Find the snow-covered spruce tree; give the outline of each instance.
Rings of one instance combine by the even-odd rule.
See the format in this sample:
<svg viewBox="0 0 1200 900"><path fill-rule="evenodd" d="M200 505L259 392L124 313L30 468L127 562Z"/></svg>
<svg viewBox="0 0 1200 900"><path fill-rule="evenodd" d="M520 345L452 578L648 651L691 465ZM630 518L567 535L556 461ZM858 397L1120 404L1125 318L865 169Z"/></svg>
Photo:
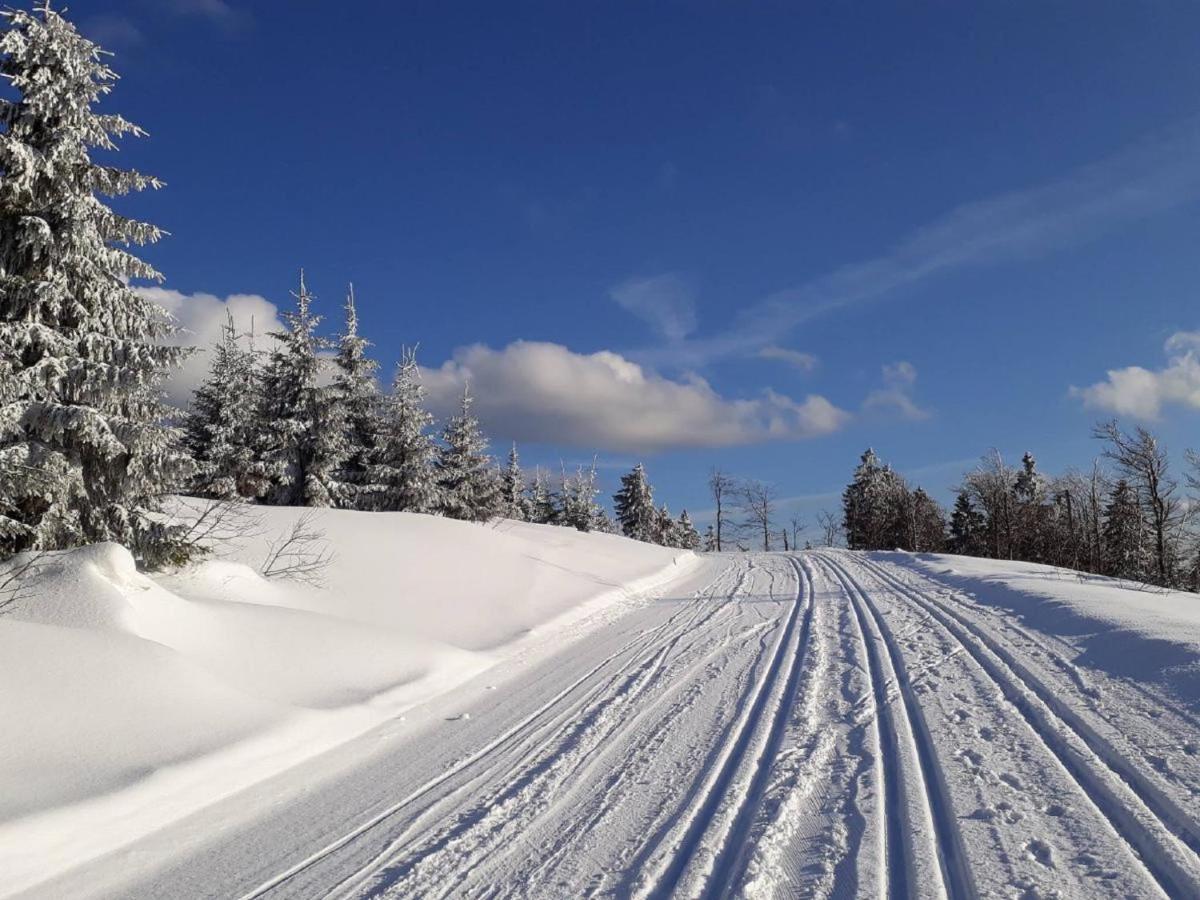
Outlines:
<svg viewBox="0 0 1200 900"><path fill-rule="evenodd" d="M657 511L657 519L655 527L655 543L668 547L678 547L679 536L677 532L675 519L671 515L668 505L664 503Z"/></svg>
<svg viewBox="0 0 1200 900"><path fill-rule="evenodd" d="M659 531L659 515L654 503L652 489L647 479L643 464L639 463L628 473L621 478L620 487L613 497L615 515L624 535L634 539L653 543L657 542Z"/></svg>
<svg viewBox="0 0 1200 900"><path fill-rule="evenodd" d="M93 162L92 150L114 151L118 137L144 132L118 115L97 113L92 107L111 90L118 76L101 61L103 52L46 3L35 12L4 10L6 27L0 39L0 73L7 79L15 96L0 101L0 375L0 553L29 548L60 548L107 539L124 543L148 566L184 558L181 531L163 525L154 512L160 497L184 483L192 468L178 431L165 425L160 382L188 351L160 344L172 328L165 311L132 288L130 279L162 280L156 271L125 248L155 242L162 233L156 226L118 215L100 199L162 186L150 176Z"/></svg>
<svg viewBox="0 0 1200 900"><path fill-rule="evenodd" d="M535 471L534 479L530 485L526 499L529 512L529 521L539 524L556 524L557 514L557 499L551 489L549 479L543 470L539 466Z"/></svg>
<svg viewBox="0 0 1200 900"><path fill-rule="evenodd" d="M439 494L435 464L437 447L428 430L433 425L433 417L423 406L424 392L414 350L405 349L395 375L391 391L384 401L378 444L370 470L370 479L376 486L377 494L374 507L383 510L426 513L436 510Z"/></svg>
<svg viewBox="0 0 1200 900"><path fill-rule="evenodd" d="M590 468L579 467L574 475L568 476L564 470L558 501L557 524L587 532L595 530L604 531L607 523L607 516L596 501L599 491L594 463Z"/></svg>
<svg viewBox="0 0 1200 900"><path fill-rule="evenodd" d="M257 500L265 495L277 474L277 467L267 463L261 455L262 432L257 419L262 400L260 377L252 349L242 347L231 312L227 316L219 341L212 349L212 357L207 378L195 391L183 424L186 444L196 463L197 469L191 489L202 496L223 500Z"/></svg>
<svg viewBox="0 0 1200 900"><path fill-rule="evenodd" d="M500 480L500 513L503 517L518 521L530 521L530 503L526 495L524 474L521 468L517 448L514 441L509 453L507 463Z"/></svg>
<svg viewBox="0 0 1200 900"><path fill-rule="evenodd" d="M706 528L704 534L702 548L704 552L717 552L717 542L715 529L713 525L709 524Z"/></svg>
<svg viewBox="0 0 1200 900"><path fill-rule="evenodd" d="M487 521L499 513L499 484L490 458L487 454L488 442L471 410L473 399L467 386L464 390L460 411L446 423L442 436L442 444L438 449L436 464L439 492L439 511L448 517L470 521Z"/></svg>
<svg viewBox="0 0 1200 900"><path fill-rule="evenodd" d="M278 505L322 507L334 506L342 490L337 475L349 454L340 392L322 378L328 364L317 352L328 348L328 342L316 335L320 319L311 312L312 297L301 274L295 309L284 314L284 330L271 333L275 340L263 378L262 426L268 431L269 461L276 465L279 475L268 496L268 501Z"/></svg>
<svg viewBox="0 0 1200 900"><path fill-rule="evenodd" d="M353 285L349 286L345 306L345 320L343 332L339 336L334 362L336 367L334 386L343 411L347 455L336 475L339 486L337 501L339 506L355 509L374 509L378 501L379 491L372 482L370 468L380 442L380 397L376 379L379 364L365 354L371 343L359 335Z"/></svg>
<svg viewBox="0 0 1200 900"><path fill-rule="evenodd" d="M975 508L968 492L963 489L958 492L950 520L950 536L949 549L952 553L969 556L982 556L986 555L985 533L986 523L983 515Z"/></svg>
<svg viewBox="0 0 1200 900"><path fill-rule="evenodd" d="M678 546L683 549L696 550L702 545L700 535L691 520L685 508L683 509L675 525L675 532L678 538Z"/></svg>
<svg viewBox="0 0 1200 900"><path fill-rule="evenodd" d="M1122 579L1143 580L1151 576L1154 567L1151 550L1150 532L1146 525L1141 503L1134 488L1124 479L1120 479L1114 488L1105 511L1103 528L1104 574Z"/></svg>

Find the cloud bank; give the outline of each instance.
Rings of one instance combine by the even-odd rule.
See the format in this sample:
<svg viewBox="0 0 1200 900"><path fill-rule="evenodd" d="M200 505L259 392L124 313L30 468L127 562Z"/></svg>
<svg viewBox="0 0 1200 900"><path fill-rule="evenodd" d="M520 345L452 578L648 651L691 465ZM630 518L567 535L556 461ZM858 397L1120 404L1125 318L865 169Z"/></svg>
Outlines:
<svg viewBox="0 0 1200 900"><path fill-rule="evenodd" d="M817 394L798 401L770 390L753 399L725 399L702 378L692 375L679 380L664 378L611 351L580 355L559 344L517 341L500 350L478 344L462 348L440 367L422 371L432 408L443 415L454 408L468 380L476 400L476 410L488 431L498 437L616 451L647 452L678 448L723 447L780 439L800 439L832 433L847 424L851 416Z"/></svg>
<svg viewBox="0 0 1200 900"><path fill-rule="evenodd" d="M1164 406L1175 405L1200 410L1200 332L1176 332L1164 344L1167 360L1165 367L1152 370L1137 366L1108 370L1106 380L1082 388L1070 387L1070 395L1081 400L1085 407L1150 421L1160 419Z"/></svg>

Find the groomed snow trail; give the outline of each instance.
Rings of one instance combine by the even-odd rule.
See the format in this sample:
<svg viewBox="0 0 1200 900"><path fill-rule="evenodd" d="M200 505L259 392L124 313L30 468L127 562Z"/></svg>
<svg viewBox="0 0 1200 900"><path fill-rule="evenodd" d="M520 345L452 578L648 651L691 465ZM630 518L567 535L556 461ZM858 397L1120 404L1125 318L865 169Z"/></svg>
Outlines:
<svg viewBox="0 0 1200 900"><path fill-rule="evenodd" d="M500 684L462 688L425 720L403 723L374 737L383 749L373 755L348 751L338 774L299 788L295 775L242 801L259 815L230 818L215 835L210 819L160 837L191 848L171 865L107 892L119 896L395 898L406 897L1111 897L1200 896L1200 757L1187 751L1200 737L1195 719L1143 687L1076 666L1068 645L891 556L820 552L715 556L649 603L635 604L550 657L517 667ZM86 871L51 885L57 896L93 893Z"/></svg>

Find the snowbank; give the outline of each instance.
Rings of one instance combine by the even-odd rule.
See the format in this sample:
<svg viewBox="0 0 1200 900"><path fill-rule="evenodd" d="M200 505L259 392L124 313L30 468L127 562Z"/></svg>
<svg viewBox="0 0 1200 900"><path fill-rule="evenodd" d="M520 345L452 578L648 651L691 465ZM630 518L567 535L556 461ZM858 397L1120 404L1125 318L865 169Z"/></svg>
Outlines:
<svg viewBox="0 0 1200 900"><path fill-rule="evenodd" d="M1036 564L945 555L916 555L892 553L878 555L891 561L912 566L972 595L978 604L1015 613L1026 627L1054 636L1075 649L1074 664L1157 688L1184 706L1200 712L1200 595L1178 591L1165 591L1108 578Z"/></svg>
<svg viewBox="0 0 1200 900"><path fill-rule="evenodd" d="M217 558L172 575L139 574L127 550L111 543L53 555L45 561L32 590L0 617L0 777L0 893L20 890L352 738L493 666L533 640L555 639L569 624L688 569L695 555L607 536L508 522L485 526L415 515L319 511L313 519L333 554L322 589L262 579L253 567L303 513L290 509L260 509L258 526Z"/></svg>

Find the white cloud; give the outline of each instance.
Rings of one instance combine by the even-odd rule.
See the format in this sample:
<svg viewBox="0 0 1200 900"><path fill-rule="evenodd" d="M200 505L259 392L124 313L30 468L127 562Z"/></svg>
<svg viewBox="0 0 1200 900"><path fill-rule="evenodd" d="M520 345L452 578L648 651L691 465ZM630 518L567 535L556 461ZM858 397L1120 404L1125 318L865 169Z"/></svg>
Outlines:
<svg viewBox="0 0 1200 900"><path fill-rule="evenodd" d="M632 278L612 288L609 293L613 300L624 309L642 319L664 338L670 342L680 341L695 330L697 324L695 306L691 287L676 273L665 273L656 276Z"/></svg>
<svg viewBox="0 0 1200 900"><path fill-rule="evenodd" d="M661 365L695 366L722 357L752 354L811 318L854 305L874 301L951 271L1038 257L1100 236L1120 226L1193 201L1200 195L1200 118L1192 118L1102 160L1081 167L1052 182L960 205L906 236L880 256L848 264L792 288L781 290L752 305L732 301L730 306L746 308L736 323L718 336L636 354L639 359Z"/></svg>
<svg viewBox="0 0 1200 900"><path fill-rule="evenodd" d="M240 332L250 332L251 326L261 342L265 342L267 332L281 329L277 307L263 296L252 294L232 294L223 299L208 293L187 294L159 287L139 287L138 292L163 306L175 319L182 332L172 337L168 343L198 348L179 370L174 371L165 386L169 401L186 408L192 391L203 379L209 366L208 349L219 340L220 330L226 319L226 309L231 313Z"/></svg>
<svg viewBox="0 0 1200 900"><path fill-rule="evenodd" d="M931 412L917 405L912 396L917 378L916 368L906 360L882 366L883 387L869 393L863 404L864 410L885 411L897 414L902 418L911 421L921 421L931 417Z"/></svg>
<svg viewBox="0 0 1200 900"><path fill-rule="evenodd" d="M462 348L439 368L422 370L432 408L444 414L454 408L469 378L480 418L495 437L614 451L646 452L674 448L743 445L775 439L798 439L831 433L844 426L851 416L821 396L811 395L799 402L770 390L753 399L728 399L719 395L705 380L693 375L680 380L666 379L610 351L580 355L559 344L519 341L499 350L478 344Z"/></svg>
<svg viewBox="0 0 1200 900"><path fill-rule="evenodd" d="M1166 366L1160 369L1152 370L1137 366L1109 370L1105 380L1083 388L1070 387L1070 395L1082 400L1086 407L1147 420L1159 419L1164 406L1174 404L1200 410L1200 332L1177 332L1166 341L1164 348L1168 358Z"/></svg>
<svg viewBox="0 0 1200 900"><path fill-rule="evenodd" d="M806 373L812 372L817 366L820 360L813 354L772 345L759 349L758 358L780 361Z"/></svg>

